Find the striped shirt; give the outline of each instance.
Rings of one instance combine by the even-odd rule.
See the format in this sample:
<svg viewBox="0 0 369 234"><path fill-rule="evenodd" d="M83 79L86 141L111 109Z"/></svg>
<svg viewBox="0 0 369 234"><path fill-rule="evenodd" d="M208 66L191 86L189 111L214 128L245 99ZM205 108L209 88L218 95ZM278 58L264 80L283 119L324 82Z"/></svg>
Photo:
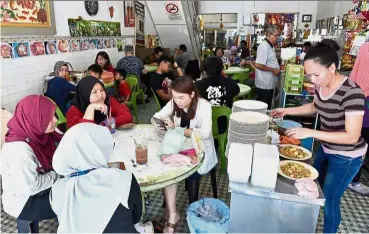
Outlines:
<svg viewBox="0 0 369 234"><path fill-rule="evenodd" d="M315 91L314 105L320 117L321 126L321 130L327 132L345 132L345 117L351 115L364 115L364 96L363 92L357 84L349 79L347 77L342 84L332 96L326 98L321 95L321 89ZM329 154L338 154L351 157L357 157L362 156L366 153L367 146L363 138L361 136L356 144L338 144L322 141L322 145L325 152Z"/></svg>

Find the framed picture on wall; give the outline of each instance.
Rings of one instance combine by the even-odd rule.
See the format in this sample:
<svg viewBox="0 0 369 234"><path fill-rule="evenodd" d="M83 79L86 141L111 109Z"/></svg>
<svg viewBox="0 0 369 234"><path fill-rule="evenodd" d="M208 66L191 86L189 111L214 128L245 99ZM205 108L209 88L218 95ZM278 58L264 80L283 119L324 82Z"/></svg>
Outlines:
<svg viewBox="0 0 369 234"><path fill-rule="evenodd" d="M51 26L49 1L2 1L1 6L1 12L0 17L1 27L16 27L29 28L29 27L33 28L37 27L46 28L50 28Z"/></svg>
<svg viewBox="0 0 369 234"><path fill-rule="evenodd" d="M1 1L0 6L0 15L1 31L2 35L56 35L53 1Z"/></svg>
<svg viewBox="0 0 369 234"><path fill-rule="evenodd" d="M302 15L302 22L307 22L308 23L312 22L312 15L310 14L306 14Z"/></svg>

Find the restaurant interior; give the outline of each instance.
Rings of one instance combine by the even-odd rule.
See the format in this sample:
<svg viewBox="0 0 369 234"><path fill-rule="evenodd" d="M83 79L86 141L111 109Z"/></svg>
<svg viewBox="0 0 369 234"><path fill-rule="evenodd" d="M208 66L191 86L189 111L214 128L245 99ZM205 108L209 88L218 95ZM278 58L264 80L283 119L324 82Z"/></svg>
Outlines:
<svg viewBox="0 0 369 234"><path fill-rule="evenodd" d="M106 232L132 232L127 229L109 229L120 220L132 219L127 214L139 216L131 221L132 230L143 233L369 233L369 162L368 158L369 112L369 4L367 0L346 1L44 1L0 1L1 59L1 142L0 165L2 203L1 208L1 233ZM110 207L110 197L84 191L83 183L103 189L103 174L87 181L82 180L103 170L114 169L132 179L129 195L110 212L108 208L100 210L100 206ZM61 149L78 149L88 142L85 153L94 148L93 158L101 156L98 140L114 143L103 166L89 165L93 160L83 158L84 153L76 153L75 160L60 162ZM50 168L44 172L38 146L44 151L50 150L41 140L55 133L60 134L60 139L53 142L52 153L48 157ZM46 102L52 106L55 132L47 132L50 124L37 123L45 119ZM24 161L21 149L12 148L15 141L23 141L31 156ZM41 209L40 216L47 217L45 205L52 214L49 218L39 218L31 211ZM134 181L141 195L133 206ZM319 163L323 154L327 159L324 171ZM51 196L45 204L30 201ZM83 139L71 140L78 128ZM61 168L69 163L72 169L66 175ZM27 111L25 102L38 101ZM324 87L327 78L338 81ZM47 176L53 174L53 181L46 185ZM55 194L61 186L66 186L62 194ZM112 133L103 139L102 134L108 129ZM81 224L97 221L88 228ZM117 218L119 207L126 210ZM345 161L339 167L336 158ZM100 101L93 101L94 91ZM18 200L25 205L14 207ZM31 130L43 125L42 131Z"/></svg>

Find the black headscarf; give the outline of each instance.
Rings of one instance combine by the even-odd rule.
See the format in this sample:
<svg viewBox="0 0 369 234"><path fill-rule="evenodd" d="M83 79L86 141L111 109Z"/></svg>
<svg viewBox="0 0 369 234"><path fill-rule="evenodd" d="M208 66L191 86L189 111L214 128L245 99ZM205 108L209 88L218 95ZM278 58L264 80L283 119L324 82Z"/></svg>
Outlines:
<svg viewBox="0 0 369 234"><path fill-rule="evenodd" d="M78 83L76 92L72 101L72 105L73 105L79 109L84 114L87 108L90 104L90 97L92 90L96 83L99 83L104 89L104 87L103 83L96 78L91 76L89 76L82 78ZM106 116L100 111L95 110L94 117L94 122L98 124L105 120ZM108 109L108 114L110 110L109 99L108 95L107 94L104 103L107 105ZM106 93L105 89L104 90Z"/></svg>

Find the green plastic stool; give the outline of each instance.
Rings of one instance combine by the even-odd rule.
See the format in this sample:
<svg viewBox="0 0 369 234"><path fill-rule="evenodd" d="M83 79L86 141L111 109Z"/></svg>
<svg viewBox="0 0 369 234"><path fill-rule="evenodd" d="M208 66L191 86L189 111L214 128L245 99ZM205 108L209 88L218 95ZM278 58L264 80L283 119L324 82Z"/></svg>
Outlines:
<svg viewBox="0 0 369 234"><path fill-rule="evenodd" d="M158 98L157 97L157 96L153 89L151 87L151 90L153 94L157 107L157 111L160 111L161 110L161 106Z"/></svg>
<svg viewBox="0 0 369 234"><path fill-rule="evenodd" d="M230 115L232 111L229 107L223 106L212 106L212 128L213 138L218 140L219 146L220 157L221 171L222 173L226 171L225 154L225 149L227 140L228 130L228 126ZM218 123L217 121L220 116L225 116L227 119L227 127L225 132L221 134L219 132Z"/></svg>

